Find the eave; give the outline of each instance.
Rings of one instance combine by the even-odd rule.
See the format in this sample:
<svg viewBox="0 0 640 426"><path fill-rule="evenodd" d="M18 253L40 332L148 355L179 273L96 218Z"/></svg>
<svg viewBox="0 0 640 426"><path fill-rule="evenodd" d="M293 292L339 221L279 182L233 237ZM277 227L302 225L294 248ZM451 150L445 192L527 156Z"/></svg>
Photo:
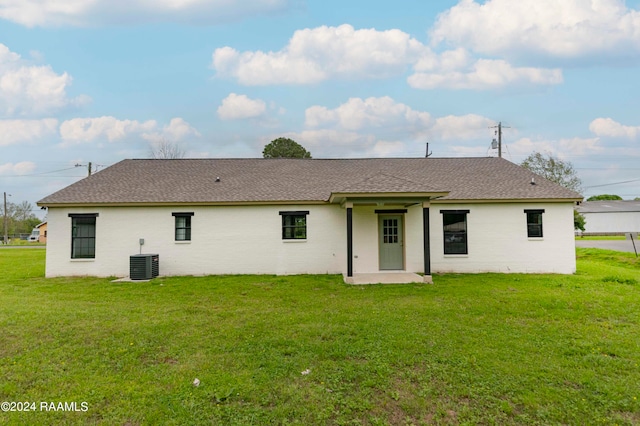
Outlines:
<svg viewBox="0 0 640 426"><path fill-rule="evenodd" d="M448 192L405 192L401 193L332 193L329 200L285 200L263 201L207 201L185 202L176 201L152 202L89 202L83 203L71 202L49 203L37 203L38 207L57 208L127 207L148 207L225 206L296 205L300 204L307 205L343 204L349 201L355 205L378 205L382 204L395 205L407 205L425 201L435 204L455 204L520 203L576 203L581 202L583 198L528 198L506 199L457 199L441 198L447 196Z"/></svg>
<svg viewBox="0 0 640 426"><path fill-rule="evenodd" d="M367 204L378 204L382 203L389 204L410 204L425 201L433 200L448 195L449 191L440 191L438 192L380 192L376 193L366 192L355 192L351 193L341 192L332 193L329 199L329 203L336 204L342 204L349 202L362 205Z"/></svg>
<svg viewBox="0 0 640 426"><path fill-rule="evenodd" d="M432 200L432 204L466 204L509 203L569 203L567 202L578 203L583 201L583 198L523 198L501 199L489 199L485 198L481 199L451 199L447 198L443 199Z"/></svg>
<svg viewBox="0 0 640 426"><path fill-rule="evenodd" d="M65 202L67 203L37 203L39 207L56 208L115 207L147 207L200 206L239 206L262 205L291 205L302 204L306 205L311 204L316 205L327 204L326 201L314 200L277 200L275 201L213 201L183 202L179 201L163 202L97 202L75 203Z"/></svg>

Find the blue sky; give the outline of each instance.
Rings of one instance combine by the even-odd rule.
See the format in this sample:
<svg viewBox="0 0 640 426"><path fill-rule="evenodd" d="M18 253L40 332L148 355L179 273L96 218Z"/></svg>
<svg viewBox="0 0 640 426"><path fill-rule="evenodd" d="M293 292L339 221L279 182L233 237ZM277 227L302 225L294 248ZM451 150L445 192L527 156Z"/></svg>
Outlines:
<svg viewBox="0 0 640 426"><path fill-rule="evenodd" d="M0 0L0 190L11 194L10 202L33 202L85 176L88 161L100 169L126 158L148 158L151 147L163 140L180 145L190 158L260 157L263 146L278 136L291 137L307 148L315 158L424 156L426 142L435 157L497 156L490 146L498 122L503 122L503 156L517 164L533 151L550 153L574 164L583 183L585 196L611 192L629 199L640 196L640 0L575 0L401 1L227 0Z"/></svg>

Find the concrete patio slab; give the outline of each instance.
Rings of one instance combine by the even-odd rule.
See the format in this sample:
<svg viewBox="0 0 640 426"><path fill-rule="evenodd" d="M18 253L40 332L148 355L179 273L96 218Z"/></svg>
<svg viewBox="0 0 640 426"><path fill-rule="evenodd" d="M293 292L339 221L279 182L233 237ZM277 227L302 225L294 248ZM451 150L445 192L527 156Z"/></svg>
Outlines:
<svg viewBox="0 0 640 426"><path fill-rule="evenodd" d="M394 284L417 283L432 283L431 276L421 276L415 273L399 272L384 272L382 273L361 273L355 274L351 277L344 276L345 283L358 285L365 284Z"/></svg>

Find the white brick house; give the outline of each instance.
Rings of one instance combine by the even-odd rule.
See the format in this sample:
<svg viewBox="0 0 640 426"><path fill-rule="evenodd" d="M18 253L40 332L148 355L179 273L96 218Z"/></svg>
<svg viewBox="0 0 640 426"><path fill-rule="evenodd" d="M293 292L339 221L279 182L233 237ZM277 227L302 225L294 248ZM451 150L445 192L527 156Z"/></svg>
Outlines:
<svg viewBox="0 0 640 426"><path fill-rule="evenodd" d="M130 254L158 253L161 275L342 273L348 281L356 274L401 271L430 274L441 272L532 272L575 273L575 245L573 235L573 207L583 197L500 158L412 158L408 159L229 159L125 160L42 199L37 204L48 208L47 276L128 276Z"/></svg>

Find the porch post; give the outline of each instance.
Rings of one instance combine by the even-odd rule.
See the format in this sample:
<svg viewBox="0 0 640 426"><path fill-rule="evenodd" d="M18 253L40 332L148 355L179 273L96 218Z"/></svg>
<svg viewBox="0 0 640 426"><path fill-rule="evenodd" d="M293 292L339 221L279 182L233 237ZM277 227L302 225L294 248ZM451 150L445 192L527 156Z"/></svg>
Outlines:
<svg viewBox="0 0 640 426"><path fill-rule="evenodd" d="M347 221L347 277L350 278L353 276L353 240L352 217L352 203L346 203Z"/></svg>
<svg viewBox="0 0 640 426"><path fill-rule="evenodd" d="M423 204L423 240L424 262L424 283L433 283L431 272L430 247L430 223L429 210L430 202L426 200Z"/></svg>

